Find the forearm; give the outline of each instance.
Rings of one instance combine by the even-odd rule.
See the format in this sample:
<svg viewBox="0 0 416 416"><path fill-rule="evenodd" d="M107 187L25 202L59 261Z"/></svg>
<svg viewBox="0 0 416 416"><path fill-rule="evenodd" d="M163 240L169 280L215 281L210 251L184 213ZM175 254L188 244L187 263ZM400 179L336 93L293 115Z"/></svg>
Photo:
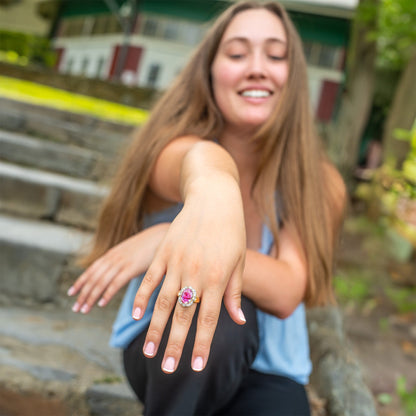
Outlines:
<svg viewBox="0 0 416 416"><path fill-rule="evenodd" d="M243 294L249 298L261 309L280 318L284 318L290 315L304 298L307 284L307 265L303 249L299 241L297 234L293 228L286 224L279 232L279 252L276 259L272 249L271 255L265 255L253 250L247 250L245 265L243 276Z"/></svg>
<svg viewBox="0 0 416 416"><path fill-rule="evenodd" d="M208 183L210 189L218 184L218 181L213 180L216 174L218 177L229 178L235 181L238 188L238 171L232 158L225 149L213 142L201 139L191 136L187 136L174 140L165 147L159 156L153 169L149 184L152 190L158 195L164 199L177 202L186 200L186 198L196 190L200 191L203 181L206 180L205 187Z"/></svg>

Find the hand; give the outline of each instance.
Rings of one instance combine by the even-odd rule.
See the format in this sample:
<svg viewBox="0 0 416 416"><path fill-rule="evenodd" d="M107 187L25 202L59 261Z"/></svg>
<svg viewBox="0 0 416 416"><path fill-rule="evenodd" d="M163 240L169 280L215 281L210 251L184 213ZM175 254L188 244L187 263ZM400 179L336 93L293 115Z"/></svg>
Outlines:
<svg viewBox="0 0 416 416"><path fill-rule="evenodd" d="M146 309L150 296L166 275L157 299L144 346L144 354L152 358L156 353L168 320L174 307L175 307L170 335L162 362L163 372L171 373L177 368L196 306L184 307L177 303L177 293L183 286L193 286L201 300L197 326L197 330L192 359L192 368L196 371L202 370L207 362L211 343L217 323L222 299L233 321L241 325L246 322L240 307L242 278L246 248L246 242L243 209L238 181L228 175L220 173L197 179L193 185L182 210L172 223L155 257L143 279L134 301L133 314L134 319L140 319Z"/></svg>
<svg viewBox="0 0 416 416"><path fill-rule="evenodd" d="M94 262L76 281L68 291L69 296L75 295L79 293L77 300L72 309L75 312L88 313L99 298L98 305L101 307L105 306L122 287L135 277L145 272L150 264L160 243L167 231L169 224L163 223L151 227L129 238L110 249L101 257Z"/></svg>

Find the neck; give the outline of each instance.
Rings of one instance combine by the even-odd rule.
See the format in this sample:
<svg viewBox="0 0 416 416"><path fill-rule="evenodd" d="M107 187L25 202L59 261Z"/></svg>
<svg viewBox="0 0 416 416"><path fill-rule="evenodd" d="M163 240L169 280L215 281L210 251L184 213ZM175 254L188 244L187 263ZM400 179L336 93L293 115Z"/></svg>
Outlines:
<svg viewBox="0 0 416 416"><path fill-rule="evenodd" d="M241 129L237 131L229 128L224 130L219 139L219 143L228 151L233 158L238 168L241 180L245 182L252 182L257 171L259 158L259 153L254 142L252 140L252 132L243 131Z"/></svg>

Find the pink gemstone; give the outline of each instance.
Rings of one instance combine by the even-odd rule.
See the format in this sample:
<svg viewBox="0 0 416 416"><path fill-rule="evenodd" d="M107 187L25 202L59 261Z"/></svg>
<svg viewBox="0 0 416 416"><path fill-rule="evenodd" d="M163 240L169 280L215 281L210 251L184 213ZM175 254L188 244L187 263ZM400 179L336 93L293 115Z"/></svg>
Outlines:
<svg viewBox="0 0 416 416"><path fill-rule="evenodd" d="M187 303L192 299L193 295L192 290L188 288L184 290L181 296L181 299L183 303Z"/></svg>

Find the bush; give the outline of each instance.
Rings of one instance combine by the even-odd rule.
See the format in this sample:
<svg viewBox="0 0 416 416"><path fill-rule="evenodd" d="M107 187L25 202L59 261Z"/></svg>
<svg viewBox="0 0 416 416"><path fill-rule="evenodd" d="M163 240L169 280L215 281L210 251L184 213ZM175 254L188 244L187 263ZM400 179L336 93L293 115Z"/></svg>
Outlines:
<svg viewBox="0 0 416 416"><path fill-rule="evenodd" d="M6 60L12 63L24 64L28 63L39 64L48 67L53 67L56 61L56 54L52 49L49 39L42 37L30 34L0 30L0 52L4 52L0 54L1 59Z"/></svg>

